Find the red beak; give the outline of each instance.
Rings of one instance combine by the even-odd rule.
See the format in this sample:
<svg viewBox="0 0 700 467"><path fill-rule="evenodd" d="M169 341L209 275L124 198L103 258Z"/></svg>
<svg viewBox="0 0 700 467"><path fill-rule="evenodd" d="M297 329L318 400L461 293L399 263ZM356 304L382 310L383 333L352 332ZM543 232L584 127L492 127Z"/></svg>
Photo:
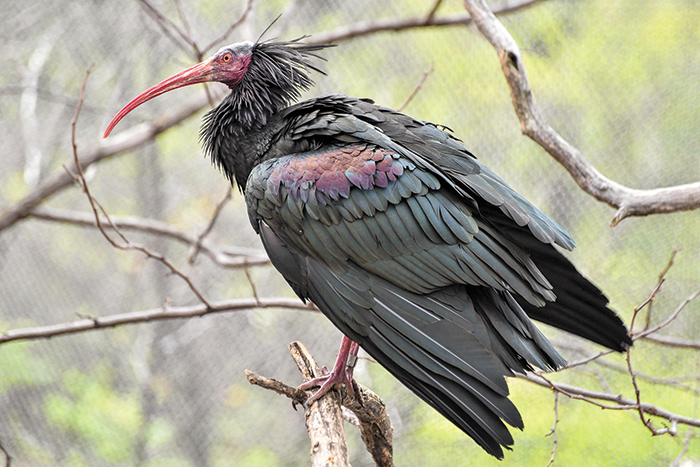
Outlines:
<svg viewBox="0 0 700 467"><path fill-rule="evenodd" d="M184 86L211 81L213 69L211 58L183 71L153 86L135 98L127 104L116 114L107 127L104 133L103 138L108 136L121 119L137 107L153 98L170 91Z"/></svg>

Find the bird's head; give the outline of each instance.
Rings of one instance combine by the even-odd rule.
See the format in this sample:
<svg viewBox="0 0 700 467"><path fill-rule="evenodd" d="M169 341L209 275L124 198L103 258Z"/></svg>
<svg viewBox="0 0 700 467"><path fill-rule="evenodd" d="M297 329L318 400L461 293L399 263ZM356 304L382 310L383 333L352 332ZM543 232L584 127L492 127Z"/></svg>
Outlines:
<svg viewBox="0 0 700 467"><path fill-rule="evenodd" d="M108 136L119 121L138 106L160 95L181 87L204 82L219 82L227 85L232 90L232 94L242 105L272 112L300 96L301 91L308 89L314 83L308 74L308 69L324 73L311 62L310 58L321 58L315 52L332 45L317 45L300 42L304 37L292 41L282 42L269 41L253 43L248 41L236 43L222 48L212 57L196 65L178 73L155 85L139 95L122 108L111 121L104 132L104 138Z"/></svg>

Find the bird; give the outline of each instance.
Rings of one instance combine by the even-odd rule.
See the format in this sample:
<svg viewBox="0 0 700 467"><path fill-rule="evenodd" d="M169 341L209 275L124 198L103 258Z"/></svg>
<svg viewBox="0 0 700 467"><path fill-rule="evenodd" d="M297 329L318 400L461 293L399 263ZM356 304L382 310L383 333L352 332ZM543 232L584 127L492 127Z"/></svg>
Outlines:
<svg viewBox="0 0 700 467"><path fill-rule="evenodd" d="M304 36L291 40L242 41L222 48L212 57L165 80L137 96L115 115L104 132L105 139L121 119L142 104L173 89L204 82L222 82L231 92L204 116L200 136L205 154L243 194L250 223L259 236L271 262L301 299L312 302L344 335L332 372L300 387L321 387L309 400L311 404L327 391L345 385L352 392L353 367L360 347L404 385L470 437L489 454L501 460L515 442L507 425L523 430L523 418L510 399L506 378L538 369L549 371L565 367L567 363L532 321L537 320L620 352L632 345L626 326L612 309L602 291L582 275L561 251L574 249L575 242L565 230L516 191L472 154L448 127L420 120L366 99L330 94L299 100L314 84L312 73L325 74L321 68L322 52L332 44L312 44Z"/></svg>

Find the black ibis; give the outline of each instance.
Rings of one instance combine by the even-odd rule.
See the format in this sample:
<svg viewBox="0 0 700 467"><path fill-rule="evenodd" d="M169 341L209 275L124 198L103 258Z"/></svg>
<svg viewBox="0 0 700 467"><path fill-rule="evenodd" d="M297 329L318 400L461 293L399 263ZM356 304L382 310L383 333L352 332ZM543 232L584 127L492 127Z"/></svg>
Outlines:
<svg viewBox="0 0 700 467"><path fill-rule="evenodd" d="M296 102L313 84L310 72L321 72L316 63L326 45L309 44L299 40L242 42L221 48L214 56L155 85L128 103L109 124L105 138L125 115L152 98L181 87L204 82L222 82L230 88L230 94L205 116L201 134L204 149L226 177L244 193L249 218L273 264L302 300L311 300L345 336L332 373L312 383L321 388L310 401L336 386L350 383L358 344L396 378L498 459L514 444L506 424L523 429L523 420L510 399L505 377L538 368L555 371L567 364L530 319L538 320L621 352L632 343L625 327L600 290L577 271L556 246L570 251L576 244L563 228L525 199L476 158L446 127L419 120L368 100L334 94Z"/></svg>

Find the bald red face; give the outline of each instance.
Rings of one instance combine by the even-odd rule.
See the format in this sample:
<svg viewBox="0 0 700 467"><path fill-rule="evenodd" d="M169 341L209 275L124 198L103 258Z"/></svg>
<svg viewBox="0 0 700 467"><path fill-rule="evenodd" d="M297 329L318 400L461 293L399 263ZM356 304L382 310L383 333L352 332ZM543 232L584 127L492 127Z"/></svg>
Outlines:
<svg viewBox="0 0 700 467"><path fill-rule="evenodd" d="M178 88L194 84L213 81L220 82L232 87L239 83L247 71L251 59L253 43L247 42L241 42L221 49L212 57L192 67L180 72L153 86L132 100L121 109L110 122L105 131L103 137L107 137L118 123L130 112L142 104L160 95Z"/></svg>

